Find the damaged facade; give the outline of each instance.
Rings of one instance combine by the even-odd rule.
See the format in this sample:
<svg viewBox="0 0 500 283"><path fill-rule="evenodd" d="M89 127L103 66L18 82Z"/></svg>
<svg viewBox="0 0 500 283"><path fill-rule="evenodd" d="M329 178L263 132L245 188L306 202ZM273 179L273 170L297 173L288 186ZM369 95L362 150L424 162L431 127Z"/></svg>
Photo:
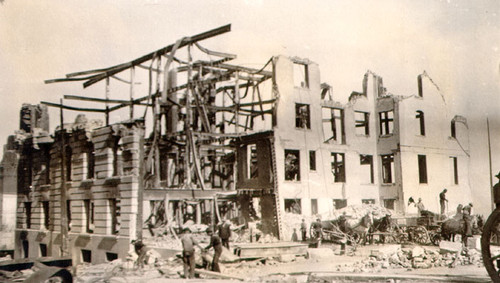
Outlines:
<svg viewBox="0 0 500 283"><path fill-rule="evenodd" d="M103 69L69 74L63 79L50 80L48 83L81 80L86 87L101 81L106 83L106 99L70 96L64 98L104 103L105 107L90 109L46 102L42 104L63 109L104 113L105 123L79 116L74 123L62 123L51 136L48 132L48 114L45 106L27 105L22 110L32 116L43 113L29 129L22 125L17 135L8 139L2 163L2 216L12 217L1 221L15 227L10 233L16 242L15 257L63 256L71 255L74 262L103 262L126 256L130 248L130 242L147 236L148 228L166 224L173 229L187 222L210 225L229 219L240 225L260 219L260 230L284 240L291 238L282 232L281 214L286 211L307 215L319 214L356 203L376 203L406 214L406 200L410 197L422 197L429 209L436 210L438 192L447 186L451 206L470 196L468 184L468 131L465 118L459 116L449 117L444 110L446 106L438 90L426 76L418 76L418 96L401 97L387 94L380 77L370 72L365 75L362 92L353 92L347 104L335 101L330 86L321 83L318 65L305 59L276 56L259 70L225 63L237 57L231 54L211 51L199 45L198 41L229 31L229 25L202 34L182 39L173 44L130 62ZM130 84L130 99L110 99L109 82L124 71L130 72L130 81L118 79ZM141 70L148 75L146 96L135 98L135 74ZM126 107L130 108L130 119L115 123L109 122L109 113ZM141 106L152 112L151 130L145 118L133 111ZM209 60L192 60L193 48L211 56ZM180 58L183 46L187 51L186 58Z"/></svg>

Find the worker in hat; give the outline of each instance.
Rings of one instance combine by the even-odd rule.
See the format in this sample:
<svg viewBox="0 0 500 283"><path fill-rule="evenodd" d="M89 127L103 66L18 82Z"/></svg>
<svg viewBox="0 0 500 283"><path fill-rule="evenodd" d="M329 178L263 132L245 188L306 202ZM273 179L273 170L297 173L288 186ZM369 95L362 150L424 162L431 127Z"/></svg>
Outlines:
<svg viewBox="0 0 500 283"><path fill-rule="evenodd" d="M467 246L467 238L472 236L472 207L473 207L472 203L470 203L464 207L462 211L463 215L464 225L465 227L464 232L462 236L463 241Z"/></svg>
<svg viewBox="0 0 500 283"><path fill-rule="evenodd" d="M222 242L220 237L216 234L214 234L212 228L209 227L206 231L207 233L210 237L210 244L204 249L207 250L211 247L215 248L214 249L214 254L212 264L212 271L221 273L220 272L219 261L222 251Z"/></svg>
<svg viewBox="0 0 500 283"><path fill-rule="evenodd" d="M183 247L183 251L184 277L187 278L194 278L195 266L195 252L194 245L198 246L202 251L203 249L196 240L192 236L190 228L183 228L183 235L181 238L181 242Z"/></svg>
<svg viewBox="0 0 500 283"><path fill-rule="evenodd" d="M445 188L439 195L440 204L441 214L442 215L446 214L445 213L445 209L446 203L444 203L449 201L446 199L446 195L447 189Z"/></svg>
<svg viewBox="0 0 500 283"><path fill-rule="evenodd" d="M422 216L422 213L425 209L425 207L423 203L421 197L420 199L419 197L418 202L416 205L418 211L418 215L421 216Z"/></svg>
<svg viewBox="0 0 500 283"><path fill-rule="evenodd" d="M496 204L496 208L500 208L500 171L495 177L499 179L499 181L493 186L494 202Z"/></svg>

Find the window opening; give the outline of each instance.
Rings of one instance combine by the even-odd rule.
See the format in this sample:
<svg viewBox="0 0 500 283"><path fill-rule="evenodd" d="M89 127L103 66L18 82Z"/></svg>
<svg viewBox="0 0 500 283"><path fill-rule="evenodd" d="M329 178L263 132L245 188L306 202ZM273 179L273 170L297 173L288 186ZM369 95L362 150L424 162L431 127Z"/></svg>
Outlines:
<svg viewBox="0 0 500 283"><path fill-rule="evenodd" d="M371 155L360 155L361 174L362 178L362 183L368 183L373 184L374 182L374 175L373 160L373 156Z"/></svg>
<svg viewBox="0 0 500 283"><path fill-rule="evenodd" d="M91 263L92 259L92 252L89 250L82 249L81 252L82 257L82 261L87 263Z"/></svg>
<svg viewBox="0 0 500 283"><path fill-rule="evenodd" d="M293 67L294 77L294 86L304 88L308 88L309 86L309 82L308 67L306 64L298 63L294 63Z"/></svg>
<svg viewBox="0 0 500 283"><path fill-rule="evenodd" d="M23 204L25 204L26 222L26 228L29 229L31 228L32 210L32 203L30 202L26 202Z"/></svg>
<svg viewBox="0 0 500 283"><path fill-rule="evenodd" d="M418 95L419 97L423 97L423 92L422 79L422 75L418 75L417 79L418 89Z"/></svg>
<svg viewBox="0 0 500 283"><path fill-rule="evenodd" d="M71 225L72 227L71 223L72 219L71 210L71 200L67 200L66 203L67 222L68 227L68 231L71 231Z"/></svg>
<svg viewBox="0 0 500 283"><path fill-rule="evenodd" d="M394 157L393 153L388 155L381 155L382 165L382 171L383 183L388 184L393 183L394 162Z"/></svg>
<svg viewBox="0 0 500 283"><path fill-rule="evenodd" d="M336 210L341 209L345 207L347 207L347 199L333 199L333 203Z"/></svg>
<svg viewBox="0 0 500 283"><path fill-rule="evenodd" d="M426 184L427 182L427 171L426 160L426 156L424 155L418 155L418 159L419 177L419 183L422 184Z"/></svg>
<svg viewBox="0 0 500 283"><path fill-rule="evenodd" d="M380 130L381 135L389 135L393 134L393 128L394 116L393 111L384 111L379 113L380 129Z"/></svg>
<svg viewBox="0 0 500 283"><path fill-rule="evenodd" d="M451 161L452 161L453 175L453 182L456 186L457 185L459 184L458 169L458 158L456 157L450 157Z"/></svg>
<svg viewBox="0 0 500 283"><path fill-rule="evenodd" d="M65 149L66 172L65 172L66 174L65 179L66 177L66 181L71 181L72 177L72 149L70 146L66 146Z"/></svg>
<svg viewBox="0 0 500 283"><path fill-rule="evenodd" d="M388 209L394 210L395 208L395 199L384 199L384 207Z"/></svg>
<svg viewBox="0 0 500 283"><path fill-rule="evenodd" d="M295 126L298 128L305 128L309 129L311 128L310 121L310 106L307 104L302 104L296 103L295 106L295 112L296 122Z"/></svg>
<svg viewBox="0 0 500 283"><path fill-rule="evenodd" d="M43 224L45 229L49 229L50 223L50 214L49 205L49 201L42 201L42 208L44 216L44 220Z"/></svg>
<svg viewBox="0 0 500 283"><path fill-rule="evenodd" d="M86 232L89 233L93 233L94 229L94 202L90 200L86 199L88 200L84 200L85 213L86 219Z"/></svg>
<svg viewBox="0 0 500 283"><path fill-rule="evenodd" d="M375 199L362 199L362 204L375 204Z"/></svg>
<svg viewBox="0 0 500 283"><path fill-rule="evenodd" d="M285 199L285 211L288 212L296 214L301 214L301 199Z"/></svg>
<svg viewBox="0 0 500 283"><path fill-rule="evenodd" d="M108 262L118 259L118 255L119 254L115 253L106 252L106 259Z"/></svg>
<svg viewBox="0 0 500 283"><path fill-rule="evenodd" d="M345 182L345 157L344 153L338 153L332 152L331 155L332 159L331 164L331 168L334 178L334 182Z"/></svg>
<svg viewBox="0 0 500 283"><path fill-rule="evenodd" d="M109 203L111 216L111 225L110 230L111 228L111 234L115 235L119 233L120 225L119 219L120 215L120 200L116 199L109 199Z"/></svg>
<svg viewBox="0 0 500 283"><path fill-rule="evenodd" d="M87 179L93 179L94 177L95 159L94 146L92 143L88 143L87 146L86 156L87 158Z"/></svg>
<svg viewBox="0 0 500 283"><path fill-rule="evenodd" d="M319 214L318 213L318 203L317 199L311 199L311 215Z"/></svg>
<svg viewBox="0 0 500 283"><path fill-rule="evenodd" d="M355 111L355 126L356 134L358 135L362 135L369 136L369 113L365 112L357 111Z"/></svg>
<svg viewBox="0 0 500 283"><path fill-rule="evenodd" d="M310 171L316 171L316 152L314 151L309 151L309 167Z"/></svg>
<svg viewBox="0 0 500 283"><path fill-rule="evenodd" d="M43 243L41 243L39 244L40 252L40 256L42 257L46 257L47 255L47 245Z"/></svg>
<svg viewBox="0 0 500 283"><path fill-rule="evenodd" d="M416 110L416 119L419 120L420 131L420 135L425 136L425 126L424 113L422 111L418 110L417 112Z"/></svg>
<svg viewBox="0 0 500 283"><path fill-rule="evenodd" d="M451 121L451 136L452 138L456 138L456 125L455 121Z"/></svg>
<svg viewBox="0 0 500 283"><path fill-rule="evenodd" d="M115 137L113 149L113 176L119 176L123 175L123 161L122 157L123 149L121 144L120 143L121 138L119 137Z"/></svg>
<svg viewBox="0 0 500 283"><path fill-rule="evenodd" d="M285 180L300 181L300 151L298 150L285 150Z"/></svg>
<svg viewBox="0 0 500 283"><path fill-rule="evenodd" d="M250 179L254 179L258 178L258 167L257 152L257 148L256 144L249 144L247 147L247 154L248 167L247 165L248 170L247 177Z"/></svg>
<svg viewBox="0 0 500 283"><path fill-rule="evenodd" d="M344 110L336 108L322 107L322 120L324 136L325 142L329 142L332 140L339 144L345 144L344 117Z"/></svg>

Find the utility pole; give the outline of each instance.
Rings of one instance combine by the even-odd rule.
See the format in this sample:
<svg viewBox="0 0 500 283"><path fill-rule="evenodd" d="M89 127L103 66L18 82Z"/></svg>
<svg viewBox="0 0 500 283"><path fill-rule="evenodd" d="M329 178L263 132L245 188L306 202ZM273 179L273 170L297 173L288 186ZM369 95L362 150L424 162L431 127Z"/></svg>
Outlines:
<svg viewBox="0 0 500 283"><path fill-rule="evenodd" d="M494 195L493 189L492 172L492 163L491 146L490 135L489 120L487 116L487 125L488 143L489 162L489 175L490 185L491 203L492 211L495 210Z"/></svg>
<svg viewBox="0 0 500 283"><path fill-rule="evenodd" d="M66 162L66 153L65 136L66 132L64 127L63 110L63 101L64 100L60 99L60 115L61 135L61 139L60 143L61 147L60 151L61 153L61 189L60 194L61 228L61 234L62 238L61 247L61 255L63 256L68 255L68 229L67 206L66 183L66 174L65 170Z"/></svg>

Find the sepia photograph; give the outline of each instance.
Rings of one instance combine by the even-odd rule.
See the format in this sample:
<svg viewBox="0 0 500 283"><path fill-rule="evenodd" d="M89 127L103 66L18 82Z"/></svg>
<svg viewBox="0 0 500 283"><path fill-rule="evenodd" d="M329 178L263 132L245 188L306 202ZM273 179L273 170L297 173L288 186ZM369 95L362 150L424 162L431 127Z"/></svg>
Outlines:
<svg viewBox="0 0 500 283"><path fill-rule="evenodd" d="M500 2L493 0L382 0L378 1L218 0L195 1L151 0L58 1L0 0L0 119L5 122L0 129L0 282L135 282L276 282L280 283L423 282L500 282Z"/></svg>

